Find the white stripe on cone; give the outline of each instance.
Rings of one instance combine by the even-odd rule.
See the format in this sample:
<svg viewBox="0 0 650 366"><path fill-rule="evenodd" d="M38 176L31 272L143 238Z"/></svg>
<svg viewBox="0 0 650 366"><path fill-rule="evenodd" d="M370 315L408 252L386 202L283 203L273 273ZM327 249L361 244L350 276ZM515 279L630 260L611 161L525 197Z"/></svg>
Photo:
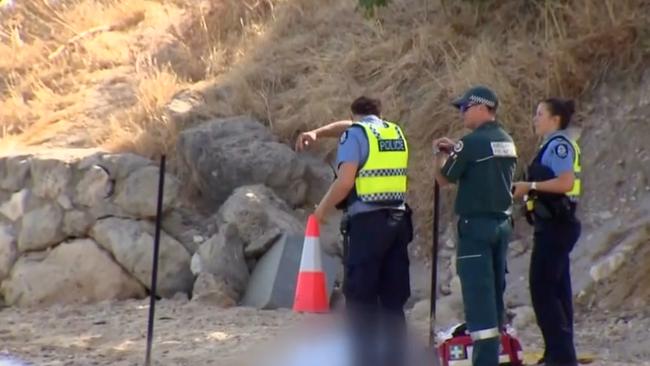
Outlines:
<svg viewBox="0 0 650 366"><path fill-rule="evenodd" d="M319 239L315 237L311 237L307 236L304 241L300 266L300 272L321 272L322 270L321 250L320 248Z"/></svg>

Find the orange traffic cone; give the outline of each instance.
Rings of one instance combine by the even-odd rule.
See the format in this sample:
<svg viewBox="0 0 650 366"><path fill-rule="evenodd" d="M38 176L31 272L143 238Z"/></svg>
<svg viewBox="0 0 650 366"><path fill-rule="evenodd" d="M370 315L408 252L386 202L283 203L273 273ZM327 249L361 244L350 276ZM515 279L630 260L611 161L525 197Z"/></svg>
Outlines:
<svg viewBox="0 0 650 366"><path fill-rule="evenodd" d="M326 286L326 276L322 268L321 251L319 240L319 225L316 217L310 214L307 224L303 248L294 301L293 311L298 312L325 313L329 311L329 304Z"/></svg>

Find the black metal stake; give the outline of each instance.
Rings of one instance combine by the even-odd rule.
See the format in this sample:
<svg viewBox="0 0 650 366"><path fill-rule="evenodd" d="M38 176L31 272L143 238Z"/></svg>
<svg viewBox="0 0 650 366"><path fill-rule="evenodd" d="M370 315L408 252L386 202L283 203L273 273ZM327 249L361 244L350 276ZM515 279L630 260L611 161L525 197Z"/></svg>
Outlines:
<svg viewBox="0 0 650 366"><path fill-rule="evenodd" d="M436 309L437 287L437 273L438 251L439 227L439 208L440 190L438 182L434 178L433 228L432 237L433 244L432 247L432 258L431 281L430 310L429 337L429 345L434 348L435 336L435 317Z"/></svg>
<svg viewBox="0 0 650 366"><path fill-rule="evenodd" d="M155 308L157 281L158 262L162 213L165 167L165 155L162 155L160 161L158 194L154 244L153 263L151 282L148 326L147 337L147 344L145 364L147 366L151 366L151 352L153 336L153 331Z"/></svg>

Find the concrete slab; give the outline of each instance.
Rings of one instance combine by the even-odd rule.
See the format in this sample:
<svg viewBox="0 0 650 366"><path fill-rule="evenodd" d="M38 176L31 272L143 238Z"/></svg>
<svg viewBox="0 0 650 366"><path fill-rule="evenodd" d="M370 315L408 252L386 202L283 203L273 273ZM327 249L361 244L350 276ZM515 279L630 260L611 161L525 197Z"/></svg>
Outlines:
<svg viewBox="0 0 650 366"><path fill-rule="evenodd" d="M304 241L304 237L293 235L284 234L259 261L256 266L249 281L247 289L242 301L242 305L254 307L260 309L271 309L286 308L291 309L293 305L297 280ZM336 276L342 265L338 258L328 255L321 247L322 263L326 276L328 296L331 298L334 287Z"/></svg>

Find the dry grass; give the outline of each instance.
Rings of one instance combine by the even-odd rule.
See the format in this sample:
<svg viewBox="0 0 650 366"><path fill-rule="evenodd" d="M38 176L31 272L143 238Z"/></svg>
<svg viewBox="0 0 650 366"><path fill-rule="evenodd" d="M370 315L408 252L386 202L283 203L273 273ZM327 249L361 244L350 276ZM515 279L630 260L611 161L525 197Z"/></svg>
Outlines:
<svg viewBox="0 0 650 366"><path fill-rule="evenodd" d="M122 76L129 77L136 90L141 75L144 83L152 70L140 70L149 55L145 46L149 43L145 30L166 31L169 23L180 16L181 9L172 5L148 1L109 0L97 1L69 0L50 5L44 0L17 1L17 7L10 13L2 14L3 20L0 32L0 86L3 96L0 106L1 137L27 145L39 144L46 140L56 144L56 137L70 129L83 128L88 119L79 116L93 113L92 109L102 101L89 101L87 95L100 84L110 79ZM116 116L122 112L119 107L115 111Z"/></svg>
<svg viewBox="0 0 650 366"><path fill-rule="evenodd" d="M419 231L425 240L431 219L432 179L430 164L430 141L434 136L447 135L458 137L463 134L457 113L446 103L470 85L480 83L489 85L497 91L502 101L499 117L515 137L523 157L527 159L536 146L530 124L533 110L538 100L553 94L580 99L608 69L636 71L649 50L638 48L641 38L639 32L650 24L641 14L650 7L650 1L635 0L617 1L484 1L477 5L459 1L447 5L445 11L437 4L413 0L394 1L390 7L381 11L377 21L365 19L353 13L353 2L329 1L319 4L306 0L279 2L273 20L242 62L217 79L217 86L234 85L234 91L258 96L230 103L234 113L251 113L268 123L281 138L290 143L298 132L347 115L350 100L361 93L379 96L385 103L386 116L405 125L413 147L411 201L417 213ZM335 144L327 144L323 149L323 155L334 152Z"/></svg>
<svg viewBox="0 0 650 366"><path fill-rule="evenodd" d="M138 103L123 114L111 117L107 135L100 137L97 142L104 145L110 151L128 151L153 158L155 154L161 151L169 152L173 151L177 136L179 132L174 121L166 118L163 112L164 108L171 99L183 86L176 74L168 70L153 69L146 74L138 77L140 81L136 95Z"/></svg>
<svg viewBox="0 0 650 366"><path fill-rule="evenodd" d="M0 103L0 127L4 142L39 143L56 140L57 134L79 124L86 129L93 119L77 117L86 112L78 98L99 81L89 76L120 69L132 87L137 104L106 113L88 144L98 143L112 150L131 150L150 157L173 149L176 134L186 126L166 117L163 106L175 93L201 78L211 81L200 90L207 97L227 86L227 100L216 101L206 108L212 115L251 114L268 124L283 141L291 142L298 132L348 115L349 100L361 94L371 94L384 100L386 117L404 124L413 147L411 196L420 228L431 220L430 140L435 136L446 135L457 137L463 134L457 113L446 103L470 85L480 83L494 87L503 102L498 116L515 137L523 156L528 158L534 146L529 123L536 101L551 94L580 99L609 70L633 72L642 66L649 51L650 0L445 1L445 6L430 0L394 0L390 6L377 12L377 19L367 19L354 12L355 0L232 0L210 1L189 6L180 1L67 0L52 8L44 0L18 1L19 6L9 22L3 21L0 33L0 89L4 97ZM48 58L55 50L77 34L100 27L110 27L67 46L58 58ZM333 142L322 147L322 155L331 155L336 147Z"/></svg>

